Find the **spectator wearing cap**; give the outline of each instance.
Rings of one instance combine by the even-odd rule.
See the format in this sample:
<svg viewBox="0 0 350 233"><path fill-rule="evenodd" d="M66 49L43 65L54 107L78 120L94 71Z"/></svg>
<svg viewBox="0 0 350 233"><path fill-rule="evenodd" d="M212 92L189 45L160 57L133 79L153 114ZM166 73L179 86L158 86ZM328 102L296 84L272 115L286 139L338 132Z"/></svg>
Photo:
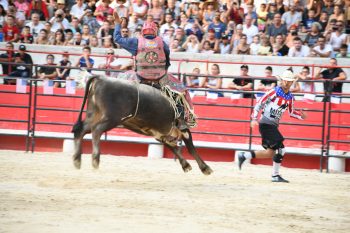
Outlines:
<svg viewBox="0 0 350 233"><path fill-rule="evenodd" d="M332 54L333 50L331 45L327 44L326 45L326 40L324 36L321 36L318 38L317 45L312 48L311 47L310 55L316 57L328 57L330 58Z"/></svg>
<svg viewBox="0 0 350 233"><path fill-rule="evenodd" d="M69 21L65 18L65 14L63 10L59 9L55 11L55 16L50 19L50 23L52 24L51 30L52 32L56 32L59 29L64 30L69 28L70 26Z"/></svg>
<svg viewBox="0 0 350 233"><path fill-rule="evenodd" d="M301 41L300 37L295 37L293 40L293 46L289 49L288 56L289 57L308 57L310 54L310 48L307 46L303 45L302 40Z"/></svg>
<svg viewBox="0 0 350 233"><path fill-rule="evenodd" d="M14 69L9 75L11 77L17 77L26 78L30 78L30 77L32 73L31 71L32 67L30 66L25 66L28 65L32 65L33 63L32 57L27 53L26 52L26 46L22 44L20 44L18 50L18 54L17 52L14 56L16 65ZM4 84L15 84L15 82L10 80L5 80Z"/></svg>
<svg viewBox="0 0 350 233"><path fill-rule="evenodd" d="M215 48L214 49L217 53L222 54L230 54L232 50L232 47L229 40L228 36L224 34L218 42L218 43L215 44Z"/></svg>
<svg viewBox="0 0 350 233"><path fill-rule="evenodd" d="M322 35L320 31L321 27L321 26L318 22L314 22L311 27L311 28L310 32L308 32L305 38L304 43L310 47L314 47L312 46L316 45L318 38Z"/></svg>
<svg viewBox="0 0 350 233"><path fill-rule="evenodd" d="M288 30L292 25L298 27L300 22L302 22L302 16L300 12L296 11L296 8L294 4L290 4L292 5L289 5L289 11L285 12L282 16L282 23L285 23Z"/></svg>
<svg viewBox="0 0 350 233"><path fill-rule="evenodd" d="M282 16L278 13L279 14L275 14L274 17L272 24L269 25L267 29L267 34L270 38L270 42L273 43L273 38L280 34L285 38L288 32L287 28L285 24L282 24L281 17Z"/></svg>
<svg viewBox="0 0 350 233"><path fill-rule="evenodd" d="M225 32L227 27L226 26L220 19L220 13L218 10L215 14L215 18L214 16L212 23L209 24L208 29L208 30L213 29L215 32L215 37L216 39L220 39L223 33L224 34Z"/></svg>
<svg viewBox="0 0 350 233"><path fill-rule="evenodd" d="M245 18L245 23L243 25L243 35L244 33L247 37L247 44L250 44L252 41L254 36L259 34L259 32L258 27L253 24L253 20L251 16L252 15L246 15Z"/></svg>
<svg viewBox="0 0 350 233"><path fill-rule="evenodd" d="M69 13L71 17L75 17L79 19L80 22L85 14L87 5L83 2L86 0L76 0L76 4L73 5ZM61 1L63 0L58 0Z"/></svg>
<svg viewBox="0 0 350 233"><path fill-rule="evenodd" d="M246 65L242 65L240 68L240 77L233 80L232 83L230 83L228 87L235 90L239 90L243 91L250 90L252 89L253 85L252 79L245 77L251 77L248 75L249 69L250 68ZM251 98L252 94L248 93L244 93L243 96L243 98Z"/></svg>
<svg viewBox="0 0 350 233"><path fill-rule="evenodd" d="M40 17L40 21L47 21L49 18L49 13L45 2L41 0L31 0L28 11L27 18L29 18L30 17L32 13L38 13Z"/></svg>

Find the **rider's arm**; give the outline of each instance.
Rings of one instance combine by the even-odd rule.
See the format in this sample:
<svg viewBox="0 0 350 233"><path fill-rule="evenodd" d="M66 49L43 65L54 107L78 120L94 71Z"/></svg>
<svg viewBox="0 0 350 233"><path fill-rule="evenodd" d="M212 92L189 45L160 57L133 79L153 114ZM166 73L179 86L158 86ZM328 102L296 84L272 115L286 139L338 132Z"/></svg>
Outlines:
<svg viewBox="0 0 350 233"><path fill-rule="evenodd" d="M288 106L288 110L290 117L295 118L301 120L303 119L301 113L301 112L295 110L294 107L294 98L293 98L290 105Z"/></svg>
<svg viewBox="0 0 350 233"><path fill-rule="evenodd" d="M118 44L129 52L134 56L136 56L138 47L138 39L136 38L125 38L121 36L121 32L120 31L121 27L120 24L116 24L114 32L114 42Z"/></svg>
<svg viewBox="0 0 350 233"><path fill-rule="evenodd" d="M252 120L257 120L259 112L264 105L266 101L274 95L276 94L276 93L275 89L271 89L271 90L265 93L264 96L261 97L256 104L253 110L253 112L251 116Z"/></svg>

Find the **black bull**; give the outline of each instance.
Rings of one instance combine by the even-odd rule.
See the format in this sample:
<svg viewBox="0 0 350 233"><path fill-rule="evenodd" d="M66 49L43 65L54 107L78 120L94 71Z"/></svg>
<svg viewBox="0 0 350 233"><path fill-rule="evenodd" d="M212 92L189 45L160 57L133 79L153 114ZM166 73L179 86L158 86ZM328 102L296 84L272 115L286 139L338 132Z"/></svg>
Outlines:
<svg viewBox="0 0 350 233"><path fill-rule="evenodd" d="M186 172L192 169L190 164L181 155L177 142L183 140L190 154L195 158L202 173L208 175L212 173L211 169L199 156L193 144L191 132L187 129L181 131L175 127L175 112L168 99L158 90L150 86L142 84L137 84L124 80L107 78L99 76L92 76L88 81L86 85L85 93L78 119L73 127L72 132L74 133L75 149L73 160L75 167L79 169L81 165L81 145L84 135L88 133L92 133L92 144L93 148L92 157L92 164L94 168L98 168L100 160L100 138L103 133L116 127L121 125L130 130L145 135L152 136L157 140L165 144L175 155L178 159L184 171ZM82 120L82 113L87 99L88 101L85 120Z"/></svg>

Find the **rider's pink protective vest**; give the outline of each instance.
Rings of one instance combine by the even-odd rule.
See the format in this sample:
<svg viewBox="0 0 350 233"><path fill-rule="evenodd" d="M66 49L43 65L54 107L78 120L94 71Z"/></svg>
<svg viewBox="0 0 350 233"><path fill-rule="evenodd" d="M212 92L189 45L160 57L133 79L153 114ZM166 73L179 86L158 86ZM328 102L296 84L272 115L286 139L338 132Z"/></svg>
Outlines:
<svg viewBox="0 0 350 233"><path fill-rule="evenodd" d="M164 51L164 47L163 40L158 36L153 39L147 39L141 36L138 40L138 48L136 58L136 73L140 76L145 79L152 80L156 80L162 78L166 73L166 56Z"/></svg>

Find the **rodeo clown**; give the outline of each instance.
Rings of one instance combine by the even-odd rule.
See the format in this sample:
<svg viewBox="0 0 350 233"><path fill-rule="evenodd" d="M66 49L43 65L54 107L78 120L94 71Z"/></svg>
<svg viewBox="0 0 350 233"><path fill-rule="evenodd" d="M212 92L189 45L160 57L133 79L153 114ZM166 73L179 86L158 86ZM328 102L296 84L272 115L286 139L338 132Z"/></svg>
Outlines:
<svg viewBox="0 0 350 233"><path fill-rule="evenodd" d="M177 126L180 130L184 130L196 126L196 122L191 101L185 87L180 81L170 74L167 73L167 70L170 65L170 51L168 46L157 34L158 32L156 24L152 22L145 22L142 29L142 35L138 38L128 38L122 37L120 21L118 14L115 11L114 16L116 25L114 32L114 42L118 44L132 54L135 58L135 65L136 71L136 76L140 83L147 84L159 89L173 100L174 109L176 113L176 122ZM117 76L119 77L130 79L130 71L127 76L123 75Z"/></svg>
<svg viewBox="0 0 350 233"><path fill-rule="evenodd" d="M273 160L272 182L290 182L280 176L279 171L282 160L285 153L285 148L283 143L284 139L278 128L280 119L285 111L288 110L290 117L296 118L301 120L307 117L306 113L297 111L294 108L294 97L290 91L289 91L294 82L296 81L295 76L290 70L286 70L279 78L281 80L281 84L267 92L258 100L251 117L252 118L251 125L252 129L259 124L259 129L262 139L262 145L266 150L258 151L238 152L238 164L239 170L246 159L257 158L272 158ZM261 109L263 109L259 123L257 120L258 115Z"/></svg>

